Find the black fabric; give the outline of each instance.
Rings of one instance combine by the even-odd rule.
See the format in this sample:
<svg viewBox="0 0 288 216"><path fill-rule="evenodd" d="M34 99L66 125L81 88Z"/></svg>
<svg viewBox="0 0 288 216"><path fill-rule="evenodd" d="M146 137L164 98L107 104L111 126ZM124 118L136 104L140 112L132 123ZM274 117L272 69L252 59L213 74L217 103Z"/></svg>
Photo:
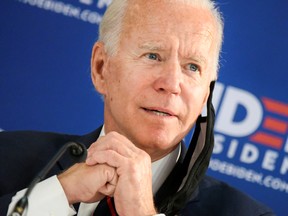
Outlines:
<svg viewBox="0 0 288 216"><path fill-rule="evenodd" d="M183 216L275 216L275 214L267 207L261 204L245 194L226 184L211 177L205 176L201 181L195 192L197 195L193 199L186 203L182 210L177 214Z"/></svg>
<svg viewBox="0 0 288 216"><path fill-rule="evenodd" d="M207 101L206 133L205 138L205 143L203 149L188 174L188 177L183 187L177 193L170 202L174 204L174 206L170 208L168 214L174 215L179 212L187 202L196 189L200 182L204 176L208 167L209 163L212 153L214 145L214 131L215 113L214 108L212 104L212 99L215 82L211 82L210 89L210 94ZM193 143L193 138L190 145L194 145L197 143ZM189 156L191 161L191 156ZM191 148L191 146L188 147Z"/></svg>
<svg viewBox="0 0 288 216"><path fill-rule="evenodd" d="M185 155L184 161L177 163L175 168L168 177L166 181L162 187L159 191L156 197L160 195L161 199L157 198L156 201L156 205L160 211L168 215L174 215L179 213L184 206L191 198L191 197L199 183L204 176L207 169L212 152L214 144L214 133L213 133L215 114L214 109L212 103L212 98L215 82L213 81L210 85L210 94L207 101L207 117L203 117L199 116L196 122L196 127L187 152ZM193 155L198 141L201 129L201 123L206 121L206 130L205 141L203 149L191 168L188 170ZM170 191L166 189L171 188Z"/></svg>
<svg viewBox="0 0 288 216"><path fill-rule="evenodd" d="M93 216L111 216L111 214L107 201L106 197L102 199L95 210ZM114 204L114 201L113 201L114 199L111 199L113 202ZM113 203L113 205L115 210L115 206Z"/></svg>
<svg viewBox="0 0 288 216"><path fill-rule="evenodd" d="M189 193L181 194L179 196L179 189L185 177L189 171L188 170L190 161L194 152L198 137L200 133L200 125L204 119L200 117L197 119L196 126L193 136L190 143L189 148L187 151L184 142L181 143L181 148L182 150L181 155L172 171L165 181L156 194L155 199L155 204L158 210L168 215L173 215L180 211L185 203L193 197L193 191ZM180 199L181 204L177 203L177 198ZM197 186L195 182L195 186Z"/></svg>
<svg viewBox="0 0 288 216"><path fill-rule="evenodd" d="M98 138L101 128L89 134L82 136L71 135L30 131L26 132L1 132L0 137L0 215L6 215L7 209L13 195L18 191L28 186L31 181L35 176L54 155L62 145L69 141L78 141L88 146ZM224 216L228 215L239 216L272 216L271 210L265 206L259 203L235 189L230 187L224 183L209 177L204 176L189 199L182 208L178 215L209 216L219 215ZM68 168L74 162L68 157L64 157L52 170L47 177L55 174L59 174L64 169ZM183 161L185 150L181 152L180 161ZM177 166L175 169L182 168ZM169 191L169 187L166 189Z"/></svg>

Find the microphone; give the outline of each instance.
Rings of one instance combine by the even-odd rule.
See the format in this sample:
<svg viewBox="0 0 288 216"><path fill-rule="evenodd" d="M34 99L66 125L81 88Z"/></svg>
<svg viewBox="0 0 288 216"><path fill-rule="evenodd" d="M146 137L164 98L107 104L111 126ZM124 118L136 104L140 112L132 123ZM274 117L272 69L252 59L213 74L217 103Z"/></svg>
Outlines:
<svg viewBox="0 0 288 216"><path fill-rule="evenodd" d="M26 191L24 195L16 204L10 216L21 216L23 213L28 203L28 198L33 189L37 183L44 179L47 174L55 164L61 158L68 148L70 151L71 156L72 156L77 159L77 162L81 162L85 160L87 155L87 150L85 146L81 143L72 142L68 142L63 145L60 149L53 157L45 167L39 172L30 184Z"/></svg>

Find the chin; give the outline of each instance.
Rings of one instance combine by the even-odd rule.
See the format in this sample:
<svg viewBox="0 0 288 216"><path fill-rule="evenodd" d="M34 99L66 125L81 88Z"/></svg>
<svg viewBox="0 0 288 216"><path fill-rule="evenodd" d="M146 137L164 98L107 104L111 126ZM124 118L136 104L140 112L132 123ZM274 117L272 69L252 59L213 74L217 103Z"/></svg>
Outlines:
<svg viewBox="0 0 288 216"><path fill-rule="evenodd" d="M126 134L135 145L140 148L144 150L147 149L151 149L148 151L167 151L167 150L172 148L175 146L181 141L181 137L178 136L179 132L178 128L172 127L174 128L170 128L164 127L160 128L159 126L155 127L154 125L150 125L146 127L141 126L143 127L138 127L130 128L129 132L133 132L132 133Z"/></svg>
<svg viewBox="0 0 288 216"><path fill-rule="evenodd" d="M141 140L139 147L144 150L148 153L147 151L151 152L155 151L155 152L159 151L160 152L165 152L169 151L175 147L181 140L179 141L176 139L171 138L168 134L161 134L150 133L146 134L142 134L144 135Z"/></svg>

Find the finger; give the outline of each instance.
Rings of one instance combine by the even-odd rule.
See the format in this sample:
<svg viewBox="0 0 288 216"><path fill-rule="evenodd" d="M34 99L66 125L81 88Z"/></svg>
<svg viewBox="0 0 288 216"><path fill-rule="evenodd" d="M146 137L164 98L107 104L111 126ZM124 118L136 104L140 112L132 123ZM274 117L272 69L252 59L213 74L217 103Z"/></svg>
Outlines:
<svg viewBox="0 0 288 216"><path fill-rule="evenodd" d="M140 149L139 149L129 140L125 137L116 132L110 132L110 133L98 140L89 147L87 157L89 158L93 152L98 151L113 150L126 157L132 157L135 152L137 154Z"/></svg>
<svg viewBox="0 0 288 216"><path fill-rule="evenodd" d="M105 195L106 196L113 196L116 188L116 184L112 184L108 183L102 187L98 190L100 193Z"/></svg>
<svg viewBox="0 0 288 216"><path fill-rule="evenodd" d="M89 150L95 150L93 149L100 150L105 150L111 148L115 148L116 150L119 146L118 144L124 143L127 148L133 151L136 149L137 149L133 143L128 139L124 136L118 133L113 131L104 136L103 136L96 141L98 142L93 143L89 148Z"/></svg>
<svg viewBox="0 0 288 216"><path fill-rule="evenodd" d="M96 151L91 154L86 160L86 164L90 166L98 164L106 164L113 167L117 168L122 164L126 163L127 159L127 158L117 152L113 150L107 150L103 151Z"/></svg>
<svg viewBox="0 0 288 216"><path fill-rule="evenodd" d="M103 187L99 188L99 190L98 191L106 196L113 196L116 188L116 185L118 180L118 176L115 171L114 174Z"/></svg>
<svg viewBox="0 0 288 216"><path fill-rule="evenodd" d="M117 183L117 176L115 168L104 164L100 164L95 166L88 166L84 163L80 163L74 165L64 172L59 175L58 178L69 202L71 204L78 202L92 202L97 201L103 196L98 190L107 184L116 185ZM113 191L111 187L107 187L106 192L112 193ZM82 177L85 176L85 178Z"/></svg>

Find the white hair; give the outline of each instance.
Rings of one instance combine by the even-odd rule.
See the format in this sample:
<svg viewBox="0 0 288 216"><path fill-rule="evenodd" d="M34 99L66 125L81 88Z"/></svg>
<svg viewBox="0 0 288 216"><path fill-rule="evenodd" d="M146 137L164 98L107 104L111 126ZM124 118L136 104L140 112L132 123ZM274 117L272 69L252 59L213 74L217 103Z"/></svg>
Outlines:
<svg viewBox="0 0 288 216"><path fill-rule="evenodd" d="M123 23L123 19L127 8L128 2L127 0L113 0L112 2L107 9L103 17L99 27L99 41L103 42L105 47L106 52L110 55L114 55L117 51L119 41L122 30Z"/></svg>
<svg viewBox="0 0 288 216"><path fill-rule="evenodd" d="M100 24L99 29L99 41L103 42L106 52L110 55L114 55L117 53L118 47L123 25L123 21L126 13L129 0L113 0L107 9ZM215 61L213 64L216 72L217 77L217 72L219 68L219 61L220 53L222 45L223 37L223 31L224 25L222 16L218 8L215 3L211 0L165 0L171 2L177 2L198 7L209 10L217 23L217 36L216 40L217 40L216 46Z"/></svg>

